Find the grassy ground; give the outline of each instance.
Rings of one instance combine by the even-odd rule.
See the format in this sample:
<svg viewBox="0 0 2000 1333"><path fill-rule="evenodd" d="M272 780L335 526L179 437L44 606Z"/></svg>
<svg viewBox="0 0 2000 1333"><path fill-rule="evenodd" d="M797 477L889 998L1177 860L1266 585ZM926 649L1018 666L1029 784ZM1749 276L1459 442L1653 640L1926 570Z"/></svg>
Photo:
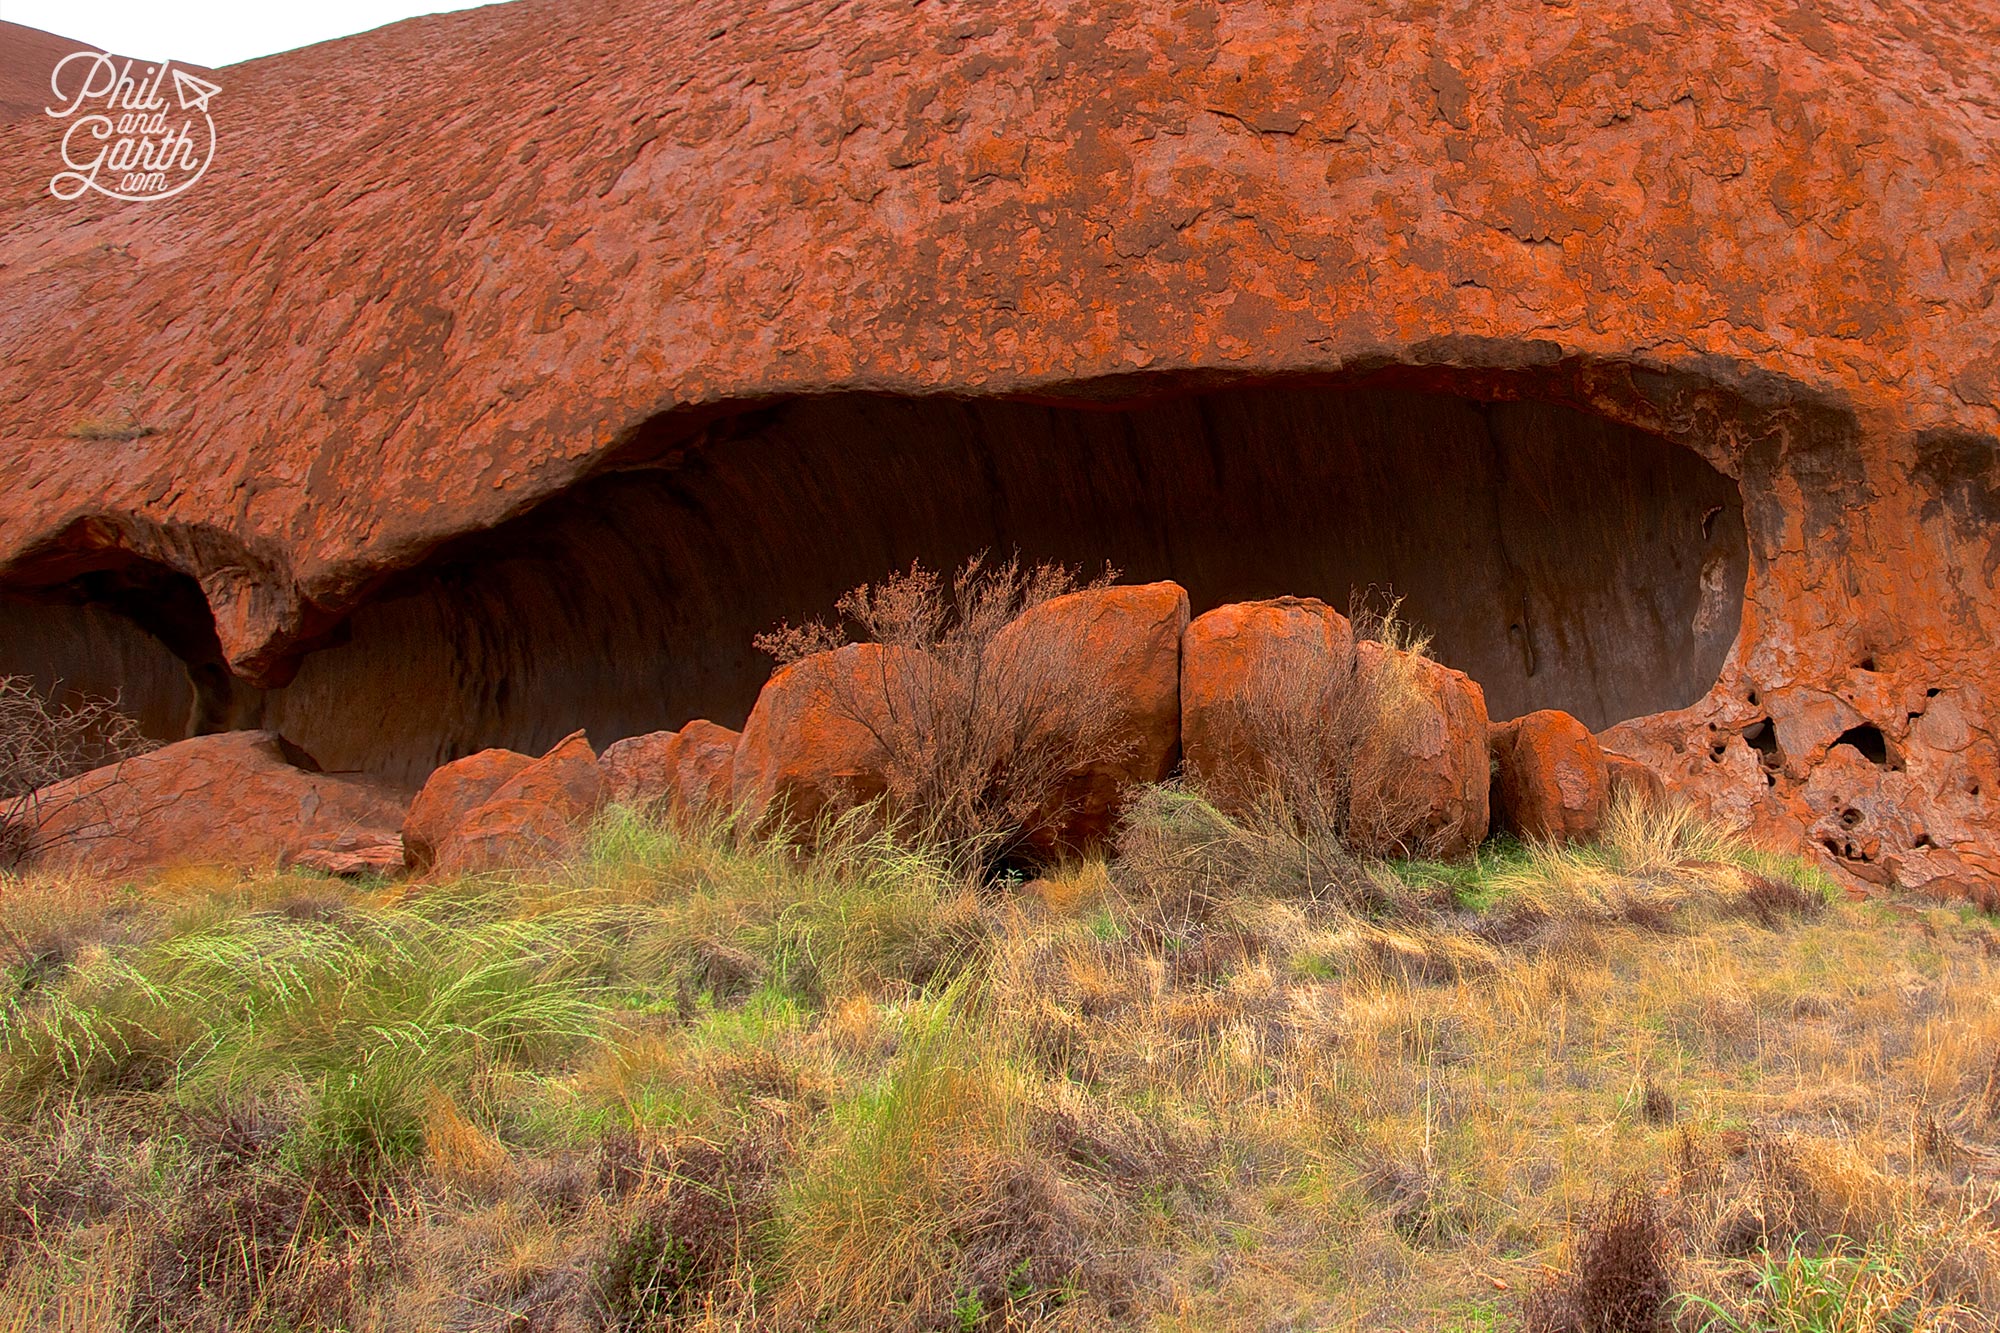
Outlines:
<svg viewBox="0 0 2000 1333"><path fill-rule="evenodd" d="M1993 1328L2000 1291L2000 937L1982 917L1905 905L1828 903L1811 874L1669 814L1625 812L1601 847L1566 852L1491 846L1470 866L1368 866L1228 822L1191 797L1165 790L1146 799L1116 862L975 890L919 852L837 837L813 861L612 811L577 862L554 873L409 887L195 873L144 890L55 878L0 883L0 944L8 959L0 1096L0 1329L388 1329L907 1328L1848 1329Z"/></svg>

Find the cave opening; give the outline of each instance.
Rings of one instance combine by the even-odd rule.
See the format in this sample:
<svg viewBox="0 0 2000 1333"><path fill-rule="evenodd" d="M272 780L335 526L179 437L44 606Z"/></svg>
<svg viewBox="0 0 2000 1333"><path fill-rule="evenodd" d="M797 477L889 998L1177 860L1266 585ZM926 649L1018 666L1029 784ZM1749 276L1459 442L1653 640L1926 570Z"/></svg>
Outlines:
<svg viewBox="0 0 2000 1333"><path fill-rule="evenodd" d="M947 570L981 549L1121 571L1125 581L1172 579L1187 587L1196 612L1231 601L1282 595L1317 596L1344 610L1356 589L1403 598L1403 617L1432 635L1432 655L1481 682L1496 720L1554 706L1595 727L1696 702L1714 683L1738 631L1749 559L1739 487L1690 448L1593 412L1551 401L1389 383L1297 382L1214 386L1119 402L835 394L759 403L658 440L503 526L456 539L377 586L285 685L256 695L257 716L333 770L363 769L414 785L438 763L492 744L536 752L579 727L598 745L702 717L740 726L771 666L750 641L775 623L827 614L842 591L918 561ZM119 610L113 599L84 596L71 617Z"/></svg>
<svg viewBox="0 0 2000 1333"><path fill-rule="evenodd" d="M102 555L24 592L0 592L0 675L24 675L40 694L60 707L90 700L109 700L134 719L145 735L160 742L258 724L262 694L234 676L226 663L208 604L196 579L156 562L110 554Z"/></svg>

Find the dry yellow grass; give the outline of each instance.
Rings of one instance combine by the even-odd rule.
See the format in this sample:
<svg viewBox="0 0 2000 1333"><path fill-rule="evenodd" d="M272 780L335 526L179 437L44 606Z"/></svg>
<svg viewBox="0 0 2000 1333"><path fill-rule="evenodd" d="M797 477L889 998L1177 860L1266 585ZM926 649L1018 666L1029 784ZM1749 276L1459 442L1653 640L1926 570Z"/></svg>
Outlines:
<svg viewBox="0 0 2000 1333"><path fill-rule="evenodd" d="M10 882L0 917L19 940L0 1085L8 1110L4 1188L41 1209L35 1228L6 1227L0 1328L123 1328L144 1290L194 1291L163 1267L162 1235L190 1239L205 1181L230 1181L296 1227L310 1263L267 1245L245 1276L227 1267L173 1319L190 1326L378 1328L1500 1329L1521 1326L1525 1297L1586 1262L1593 1222L1621 1186L1642 1190L1678 1241L1672 1277L1686 1327L1992 1328L2000 1296L2000 938L1984 917L1938 908L1844 901L1817 910L1797 871L1675 814L1628 810L1598 848L1490 850L1476 867L1364 867L1375 880L1333 891L1273 870L1246 882L1160 883L1141 865L1081 864L1023 886L975 893L908 853L851 851L845 868L628 823L607 828L593 857L552 877L407 893L291 878L197 880L149 898L73 881ZM19 1083L51 994L106 1004L115 964L145 971L150 944L295 918L313 939L370 938L391 949L423 911L542 960L522 983L581 987L596 1008L586 1037L415 1066L414 1136L327 1163L300 1158L334 1088L285 1080L240 1031L230 1080L206 1075L196 1046L165 1079L88 1091ZM1844 1285L1842 1323L1805 1321L1812 1285ZM338 1208L309 1201L359 1181Z"/></svg>

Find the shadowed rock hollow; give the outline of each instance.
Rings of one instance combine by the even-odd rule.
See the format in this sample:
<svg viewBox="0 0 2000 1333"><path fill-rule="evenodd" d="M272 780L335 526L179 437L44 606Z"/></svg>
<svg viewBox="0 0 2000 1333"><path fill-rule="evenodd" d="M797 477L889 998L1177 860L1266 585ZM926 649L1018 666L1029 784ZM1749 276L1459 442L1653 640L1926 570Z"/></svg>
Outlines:
<svg viewBox="0 0 2000 1333"><path fill-rule="evenodd" d="M272 724L338 766L412 779L437 759L491 743L535 751L580 725L598 745L700 714L738 720L760 674L747 634L892 566L1005 545L1184 582L1198 610L1226 599L1391 583L1503 716L1559 706L1716 812L1817 853L1861 882L1968 888L2000 875L1999 667L2000 337L1993 14L1918 2L1889 17L1776 3L1466 4L1423 22L1370 2L868 9L833 4L688 6L519 0L232 67L217 109L223 152L197 191L141 209L52 201L37 170L0 186L1 666L120 690L154 729ZM45 125L0 124L7 161L47 157Z"/></svg>

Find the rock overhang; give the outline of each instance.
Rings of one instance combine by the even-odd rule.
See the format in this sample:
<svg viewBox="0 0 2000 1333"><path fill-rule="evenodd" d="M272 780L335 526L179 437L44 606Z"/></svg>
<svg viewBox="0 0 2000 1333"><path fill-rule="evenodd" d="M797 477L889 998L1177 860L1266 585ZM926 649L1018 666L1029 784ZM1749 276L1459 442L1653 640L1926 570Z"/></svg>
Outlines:
<svg viewBox="0 0 2000 1333"><path fill-rule="evenodd" d="M1506 398L1523 376L1572 377L1578 391L1534 391L1690 444L1742 486L1753 563L1739 645L1706 702L1647 744L1678 765L1772 713L1858 713L1903 747L1915 699L1949 698L1969 720L1960 757L1990 750L2000 324L1994 293L1993 18L1940 7L1908 31L1880 17L1770 5L1471 6L1450 22L1379 5L989 6L980 13L602 3L582 25L562 5L523 4L425 20L232 69L220 160L199 194L136 212L49 200L33 172L8 185L0 246L11 315L0 327L0 424L16 483L0 501L0 582L17 591L90 566L156 569L192 582L211 611L217 654L252 684L276 684L398 573L654 450L667 435L768 402L848 391L1003 398L1147 397L1206 381L1441 374L1470 397ZM121 441L73 439L78 421L121 413L162 432ZM39 138L20 124L0 128L11 161L32 162ZM1984 807L1941 821L1991 848ZM1806 727L1794 767L1832 749ZM1896 684L1848 679L1868 659Z"/></svg>

